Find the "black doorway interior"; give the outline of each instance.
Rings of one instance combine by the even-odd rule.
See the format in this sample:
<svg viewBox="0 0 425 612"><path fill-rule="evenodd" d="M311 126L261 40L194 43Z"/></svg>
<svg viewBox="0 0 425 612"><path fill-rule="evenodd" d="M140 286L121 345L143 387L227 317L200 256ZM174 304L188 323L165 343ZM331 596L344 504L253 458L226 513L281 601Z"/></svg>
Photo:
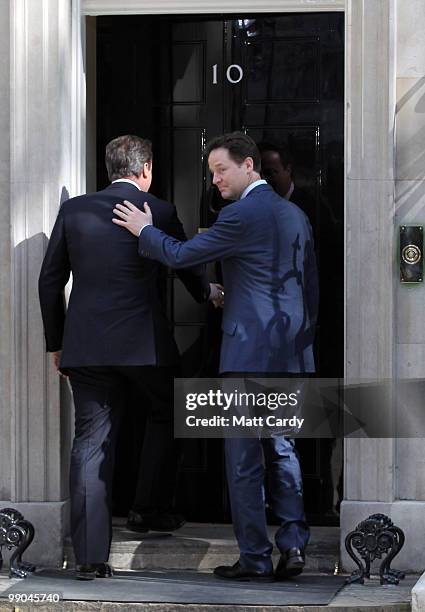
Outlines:
<svg viewBox="0 0 425 612"><path fill-rule="evenodd" d="M97 151L97 184L100 189L108 183L103 161L106 142L120 134L133 133L152 139L154 149L154 179L151 190L155 195L174 202L189 237L214 222L220 202L210 187L210 177L202 157L203 145L213 136L237 129L245 130L257 141L270 141L287 145L292 150L295 182L309 196L320 274L321 307L316 343L316 357L319 377L339 377L343 375L344 288L343 283L344 178L343 171L344 105L344 18L342 13L306 13L230 16L163 16L97 17L97 75L96 79ZM178 509L193 521L227 521L229 517L221 444L218 440L184 441L183 461L176 502ZM219 315L210 307L196 305L171 272L164 271L163 285L166 290L170 317L182 355L184 372L188 376L212 376L216 374L220 329ZM311 524L335 523L334 509L342 468L342 458L337 458L338 442L329 440L297 440L304 476L306 510ZM143 403L129 398L127 415L121 433L114 492L115 514L126 514L131 503L138 464L137 459L143 432L143 411L132 408Z"/></svg>

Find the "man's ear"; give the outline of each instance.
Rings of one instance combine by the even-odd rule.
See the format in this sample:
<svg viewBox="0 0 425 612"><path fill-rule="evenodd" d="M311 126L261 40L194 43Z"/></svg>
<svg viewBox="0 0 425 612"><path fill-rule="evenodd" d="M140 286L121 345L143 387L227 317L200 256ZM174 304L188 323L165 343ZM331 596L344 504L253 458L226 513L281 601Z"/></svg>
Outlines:
<svg viewBox="0 0 425 612"><path fill-rule="evenodd" d="M142 176L144 179L148 178L150 172L152 167L152 161L150 161L144 163L142 169Z"/></svg>
<svg viewBox="0 0 425 612"><path fill-rule="evenodd" d="M248 172L252 172L254 168L254 164L253 159L252 157L246 157L244 161Z"/></svg>

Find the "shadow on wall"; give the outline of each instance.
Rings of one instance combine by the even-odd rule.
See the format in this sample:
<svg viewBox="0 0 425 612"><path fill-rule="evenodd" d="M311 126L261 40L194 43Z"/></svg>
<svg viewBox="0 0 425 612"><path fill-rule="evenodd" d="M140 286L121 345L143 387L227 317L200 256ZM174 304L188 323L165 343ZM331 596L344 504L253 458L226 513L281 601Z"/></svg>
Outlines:
<svg viewBox="0 0 425 612"><path fill-rule="evenodd" d="M16 324L20 327L16 330L20 346L28 347L23 351L18 349L15 366L22 372L23 379L28 381L27 385L17 385L17 403L23 415L28 415L28 432L22 432L22 436L30 435L30 447L22 453L21 461L28 466L28 482L17 483L25 496L27 487L31 489L31 495L50 500L63 500L69 497L68 478L74 416L72 397L68 382L63 380L56 383L57 374L51 363L51 356L45 352L45 342L38 293L38 280L43 258L48 244L48 238L44 232L40 232L18 243L14 250L15 287L21 287L21 303L17 310ZM55 220L53 216L63 202L69 198L69 191L63 186L58 199L48 207L52 214L49 220L51 228ZM46 474L39 471L39 466L46 465L47 470Z"/></svg>
<svg viewBox="0 0 425 612"><path fill-rule="evenodd" d="M418 222L423 223L425 218L425 100L425 76L415 81L410 88L404 91L404 83L410 80L399 79L398 86L400 98L397 103L396 109L397 131L396 196L396 216L405 223Z"/></svg>

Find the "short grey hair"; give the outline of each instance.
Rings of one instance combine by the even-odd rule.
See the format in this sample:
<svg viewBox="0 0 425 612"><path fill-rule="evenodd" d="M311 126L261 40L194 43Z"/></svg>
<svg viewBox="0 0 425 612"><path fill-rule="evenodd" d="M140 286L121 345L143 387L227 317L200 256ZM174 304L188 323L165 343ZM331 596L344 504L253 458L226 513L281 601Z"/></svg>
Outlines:
<svg viewBox="0 0 425 612"><path fill-rule="evenodd" d="M152 161L152 145L150 141L134 135L126 135L115 138L106 145L105 160L108 176L110 181L130 176L140 177L144 164Z"/></svg>

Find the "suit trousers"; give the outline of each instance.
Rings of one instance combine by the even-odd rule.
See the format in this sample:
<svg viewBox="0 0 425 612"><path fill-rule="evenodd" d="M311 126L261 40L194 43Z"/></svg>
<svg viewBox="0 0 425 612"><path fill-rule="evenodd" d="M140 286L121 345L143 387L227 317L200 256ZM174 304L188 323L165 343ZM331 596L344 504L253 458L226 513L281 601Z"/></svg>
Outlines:
<svg viewBox="0 0 425 612"><path fill-rule="evenodd" d="M226 468L233 525L240 552L240 563L243 568L264 571L272 571L271 555L273 547L268 537L265 508L264 482L267 476L273 514L281 521L275 535L276 544L281 553L293 547L305 548L309 538L309 529L305 519L302 492L302 481L300 467L293 440L280 436L271 438L226 438L225 443Z"/></svg>
<svg viewBox="0 0 425 612"><path fill-rule="evenodd" d="M152 501L152 496L159 490L158 483L162 483L161 477L168 467L176 465L176 451L173 435L173 377L176 370L172 367L146 366L95 366L91 367L69 368L67 372L72 386L75 408L75 433L71 455L70 478L71 518L71 535L77 564L102 563L108 560L112 535L112 486L116 439L127 388L131 385L150 397L141 461L143 473L139 475L138 489L142 488L146 500Z"/></svg>
<svg viewBox="0 0 425 612"><path fill-rule="evenodd" d="M232 438L225 438L225 460L233 527L240 551L240 563L243 568L268 572L273 570L271 555L273 546L268 537L265 504L265 481L267 484L273 513L280 523L275 535L276 547L283 553L290 548L297 547L304 550L308 542L310 533L304 511L302 476L298 457L293 440L280 435L261 438L259 433L258 437ZM278 375L233 372L224 374L224 377L238 378L254 376L271 377L278 377Z"/></svg>

